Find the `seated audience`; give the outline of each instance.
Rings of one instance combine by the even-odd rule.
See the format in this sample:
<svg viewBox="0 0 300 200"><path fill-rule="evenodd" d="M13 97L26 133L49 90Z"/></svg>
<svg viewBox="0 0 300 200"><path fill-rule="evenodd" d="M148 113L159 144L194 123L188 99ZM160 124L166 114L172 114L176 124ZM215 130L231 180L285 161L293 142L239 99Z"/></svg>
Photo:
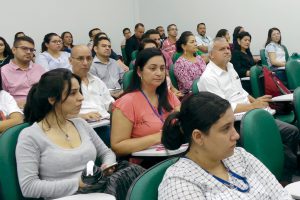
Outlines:
<svg viewBox="0 0 300 200"><path fill-rule="evenodd" d="M36 59L36 63L42 65L45 69L47 71L58 68L64 68L71 69L69 61L69 56L71 55L67 52L63 51L61 51L62 47L62 40L58 34L54 33L49 33L45 35L42 45L42 53L39 54Z"/></svg>
<svg viewBox="0 0 300 200"><path fill-rule="evenodd" d="M204 71L206 67L205 61L203 60L201 56L195 54L197 50L197 46L195 37L192 32L188 31L184 31L179 38L176 43L177 51L183 54L176 60L174 68L174 73L178 82L178 86L181 93L186 94L190 92L192 87L193 81L201 76L201 75Z"/></svg>
<svg viewBox="0 0 300 200"><path fill-rule="evenodd" d="M106 85L108 89L119 89L121 88L121 84L120 84L122 80L124 72L115 60L110 58L109 57L111 53L111 44L109 39L105 37L99 37L101 38L96 38L94 42L94 48L93 48L96 53L96 55L93 61L90 71L91 73L101 79ZM117 96L120 94L114 94Z"/></svg>
<svg viewBox="0 0 300 200"><path fill-rule="evenodd" d="M93 48L93 42L96 34L100 33L102 31L98 28L94 28L90 30L89 33L90 40L87 45L91 51Z"/></svg>
<svg viewBox="0 0 300 200"><path fill-rule="evenodd" d="M112 122L111 141L112 149L119 155L130 155L131 153L146 149L156 144L159 144L161 140L161 130L165 119L173 110L179 110L180 103L176 96L167 89L165 62L162 54L158 49L152 48L141 50L137 56L132 78L131 82L128 88L124 93L114 104L112 116Z"/></svg>
<svg viewBox="0 0 300 200"><path fill-rule="evenodd" d="M93 60L91 52L87 46L83 45L79 45L72 48L70 60L72 67L72 72L81 78L81 89L84 99L78 116L90 122L93 121L99 121L104 118L109 119L110 117L110 107L114 100L104 82L97 77L93 75L89 72L91 64ZM95 129L95 130L108 147L110 144L110 128L108 125Z"/></svg>
<svg viewBox="0 0 300 200"><path fill-rule="evenodd" d="M245 112L258 108L265 108L271 100L271 95L266 95L255 99L242 88L241 82L237 73L234 69L233 65L229 62L231 57L231 53L228 42L223 38L215 38L211 44L209 50L210 62L202 75L198 84L199 91L206 91L211 92L229 101L232 109L234 113ZM285 151L285 169L286 181L291 181L292 174L296 168L297 152L299 140L299 130L293 125L283 122L279 120L275 120L280 132L282 141Z"/></svg>
<svg viewBox="0 0 300 200"><path fill-rule="evenodd" d="M171 24L167 26L167 30L168 36L163 42L161 48L163 51L167 52L170 58L172 58L173 55L176 51L176 45L178 30L176 25L175 24Z"/></svg>
<svg viewBox="0 0 300 200"><path fill-rule="evenodd" d="M242 26L239 26L235 27L233 34L233 48L236 48L237 44L238 46L237 38L238 34L245 31L245 30Z"/></svg>
<svg viewBox="0 0 300 200"><path fill-rule="evenodd" d="M199 94L190 96L183 103L180 112L172 113L167 119L164 125L163 130L162 143L169 149L178 149L182 144L189 143L189 147L185 156L180 158L175 164L168 168L158 189L158 200L168 200L183 199L187 200L202 199L255 199L292 200L291 196L283 188L272 173L256 158L242 148L236 146L239 135L234 127L234 115L229 102L212 93L206 92L200 92Z"/></svg>
<svg viewBox="0 0 300 200"><path fill-rule="evenodd" d="M65 52L71 53L71 49L72 49L74 45L73 44L73 37L71 33L72 32L66 31L61 34L62 43L63 41L62 51L67 51Z"/></svg>
<svg viewBox="0 0 300 200"><path fill-rule="evenodd" d="M81 175L88 161L100 158L102 163L101 168L116 162L115 154L108 148L105 145L92 128L82 119L78 118L68 119L68 115L76 115L79 113L83 99L80 89L80 78L76 75L72 74L70 70L62 68L58 68L45 73L37 84L33 85L29 93L24 111L25 121L32 124L31 126L22 130L18 139L16 150L17 169L20 187L24 197L52 199L63 197L75 194L78 190L90 187L82 182Z"/></svg>
<svg viewBox="0 0 300 200"><path fill-rule="evenodd" d="M280 67L285 67L287 61L286 58L285 51L282 45L281 44L281 34L279 29L277 28L270 28L268 32L268 37L265 46L265 53L267 60L269 67L270 65L271 70L275 72L279 79L286 83L287 81L285 70L276 70Z"/></svg>
<svg viewBox="0 0 300 200"><path fill-rule="evenodd" d="M237 39L237 44L234 48L234 50L232 55L231 62L233 65L236 72L238 73L239 77L250 77L250 69L255 63L252 54L250 50L251 39L251 35L247 32L242 32L238 34Z"/></svg>
<svg viewBox="0 0 300 200"><path fill-rule="evenodd" d="M206 53L208 52L208 46L212 39L208 36L206 34L206 27L205 23L199 23L197 26L197 33L199 33L195 36L197 45L198 48L201 52Z"/></svg>
<svg viewBox="0 0 300 200"><path fill-rule="evenodd" d="M122 40L121 45L121 49L125 48L126 43L126 39L127 41L131 36L131 32L129 28L124 28L122 32L123 32L124 39Z"/></svg>
<svg viewBox="0 0 300 200"><path fill-rule="evenodd" d="M230 46L230 50L233 51L233 45L234 44L230 43L230 35L228 30L226 29L221 29L217 32L216 37L224 37L229 44Z"/></svg>
<svg viewBox="0 0 300 200"><path fill-rule="evenodd" d="M162 49L161 50L161 45L160 36L158 31L154 29L149 29L148 32L147 30L143 36L143 39L148 38L152 39L153 40L157 43L157 47L155 48L159 48L163 54L164 57L166 61L166 68L168 71L171 65L172 63L173 65L172 58L169 53Z"/></svg>
<svg viewBox="0 0 300 200"><path fill-rule="evenodd" d="M0 74L0 134L6 130L7 129L15 125L19 124L23 122L23 118L22 111L21 111L13 97L7 92L2 89L1 76Z"/></svg>
<svg viewBox="0 0 300 200"><path fill-rule="evenodd" d="M11 49L9 45L3 37L0 37L0 68L5 65L8 64L13 57L13 55Z"/></svg>
<svg viewBox="0 0 300 200"><path fill-rule="evenodd" d="M17 102L18 106L21 108L23 108L26 102L26 98L30 89L32 85L39 81L40 77L46 70L40 65L32 62L33 55L35 51L34 46L35 48L34 42L31 38L27 36L19 37L14 41L12 50L14 57L9 63L5 65L1 68L2 84L3 89L12 95Z"/></svg>
<svg viewBox="0 0 300 200"><path fill-rule="evenodd" d="M137 50L139 46L142 36L144 33L145 29L143 24L141 23L139 23L135 25L134 34L130 38L126 40L125 50L128 62L130 62L132 59L131 55L133 51ZM125 63L128 64L130 63Z"/></svg>

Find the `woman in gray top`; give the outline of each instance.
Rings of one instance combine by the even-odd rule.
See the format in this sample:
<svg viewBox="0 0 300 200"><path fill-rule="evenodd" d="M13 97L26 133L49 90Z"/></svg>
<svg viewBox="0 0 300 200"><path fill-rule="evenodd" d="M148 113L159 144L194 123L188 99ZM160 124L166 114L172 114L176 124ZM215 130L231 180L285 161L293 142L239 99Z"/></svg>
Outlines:
<svg viewBox="0 0 300 200"><path fill-rule="evenodd" d="M40 198L40 197L49 199L67 196L75 194L79 188L87 186L81 180L81 174L88 161L93 160L94 162L97 156L102 160L102 168L117 161L115 155L109 148L108 149L90 126L83 120L78 118L68 119L68 116L73 116L78 114L80 110L83 98L80 87L80 78L66 69L60 68L48 72L43 75L38 83L33 86L28 94L27 101L24 112L26 122L33 123L30 127L24 129L19 136L16 150L17 168L19 181L22 193L25 197Z"/></svg>

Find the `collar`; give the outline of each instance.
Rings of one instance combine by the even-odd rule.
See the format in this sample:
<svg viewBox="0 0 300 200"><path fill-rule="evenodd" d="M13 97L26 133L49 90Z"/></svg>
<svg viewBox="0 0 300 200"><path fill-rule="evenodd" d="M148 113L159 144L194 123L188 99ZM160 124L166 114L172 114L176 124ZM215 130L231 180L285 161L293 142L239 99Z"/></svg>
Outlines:
<svg viewBox="0 0 300 200"><path fill-rule="evenodd" d="M107 64L102 62L97 56L95 56L93 62L96 63L100 63L104 65L109 65L111 62L111 58L109 58L109 60Z"/></svg>
<svg viewBox="0 0 300 200"><path fill-rule="evenodd" d="M90 83L95 81L95 76L93 76L89 71L87 74L87 77Z"/></svg>
<svg viewBox="0 0 300 200"><path fill-rule="evenodd" d="M12 59L9 64L10 64L13 69L18 70L25 71L29 70L33 67L33 63L31 60L27 69L23 69L18 66L18 65L13 62L13 59Z"/></svg>
<svg viewBox="0 0 300 200"><path fill-rule="evenodd" d="M209 64L211 69L212 69L212 71L218 75L219 76L220 76L224 73L226 73L226 71L221 68L214 63L214 62L210 60ZM232 66L228 63L227 66L227 72L228 72L230 71Z"/></svg>

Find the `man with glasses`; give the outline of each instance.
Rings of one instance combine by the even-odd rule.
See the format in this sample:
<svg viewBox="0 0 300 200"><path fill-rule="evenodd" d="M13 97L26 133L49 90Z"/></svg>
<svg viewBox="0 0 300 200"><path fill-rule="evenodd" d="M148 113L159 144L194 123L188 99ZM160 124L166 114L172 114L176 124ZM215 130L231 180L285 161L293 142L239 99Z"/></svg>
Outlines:
<svg viewBox="0 0 300 200"><path fill-rule="evenodd" d="M120 68L117 62L113 59L109 58L109 57L111 53L111 44L110 40L106 37L102 37L98 38L95 38L94 42L94 46L93 48L96 53L96 56L94 57L93 64L92 64L90 72L94 75L101 79L111 91L111 95L115 97L119 96L121 88L121 84L120 84L122 80L124 72L124 70Z"/></svg>
<svg viewBox="0 0 300 200"><path fill-rule="evenodd" d="M104 82L97 77L89 73L90 68L93 60L91 52L87 46L83 45L79 45L72 48L71 55L69 59L72 69L73 73L79 76L82 80L81 85L82 94L84 98L81 108L79 116L88 121L98 121L104 118L110 118L109 109L110 111L110 106L114 100ZM110 147L109 137L110 131L110 126L104 126L96 129L96 131L104 142Z"/></svg>
<svg viewBox="0 0 300 200"><path fill-rule="evenodd" d="M164 41L161 49L167 52L171 58L176 51L176 45L178 30L176 25L174 24L169 24L167 28L168 36Z"/></svg>
<svg viewBox="0 0 300 200"><path fill-rule="evenodd" d="M42 74L45 73L45 69L41 65L33 63L32 60L35 52L34 45L34 41L30 37L26 36L16 38L14 42L12 50L14 57L9 63L5 65L1 68L2 84L3 89L11 94L17 102L19 107L22 108L24 107L26 101L27 95L31 87L34 83L38 82Z"/></svg>

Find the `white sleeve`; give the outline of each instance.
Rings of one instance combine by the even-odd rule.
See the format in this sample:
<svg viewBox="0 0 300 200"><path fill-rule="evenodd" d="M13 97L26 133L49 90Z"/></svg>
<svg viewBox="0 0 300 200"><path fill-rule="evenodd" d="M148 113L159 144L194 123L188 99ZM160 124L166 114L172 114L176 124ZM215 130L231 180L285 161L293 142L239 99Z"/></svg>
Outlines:
<svg viewBox="0 0 300 200"><path fill-rule="evenodd" d="M51 70L49 68L49 63L46 55L42 53L40 53L36 58L35 63L39 64L47 71Z"/></svg>
<svg viewBox="0 0 300 200"><path fill-rule="evenodd" d="M2 92L1 90L1 102L2 100L1 104L5 105L4 110L3 110L6 115L8 116L13 113L16 112L22 113L23 114L19 107L18 106L14 98L7 92L3 90Z"/></svg>

